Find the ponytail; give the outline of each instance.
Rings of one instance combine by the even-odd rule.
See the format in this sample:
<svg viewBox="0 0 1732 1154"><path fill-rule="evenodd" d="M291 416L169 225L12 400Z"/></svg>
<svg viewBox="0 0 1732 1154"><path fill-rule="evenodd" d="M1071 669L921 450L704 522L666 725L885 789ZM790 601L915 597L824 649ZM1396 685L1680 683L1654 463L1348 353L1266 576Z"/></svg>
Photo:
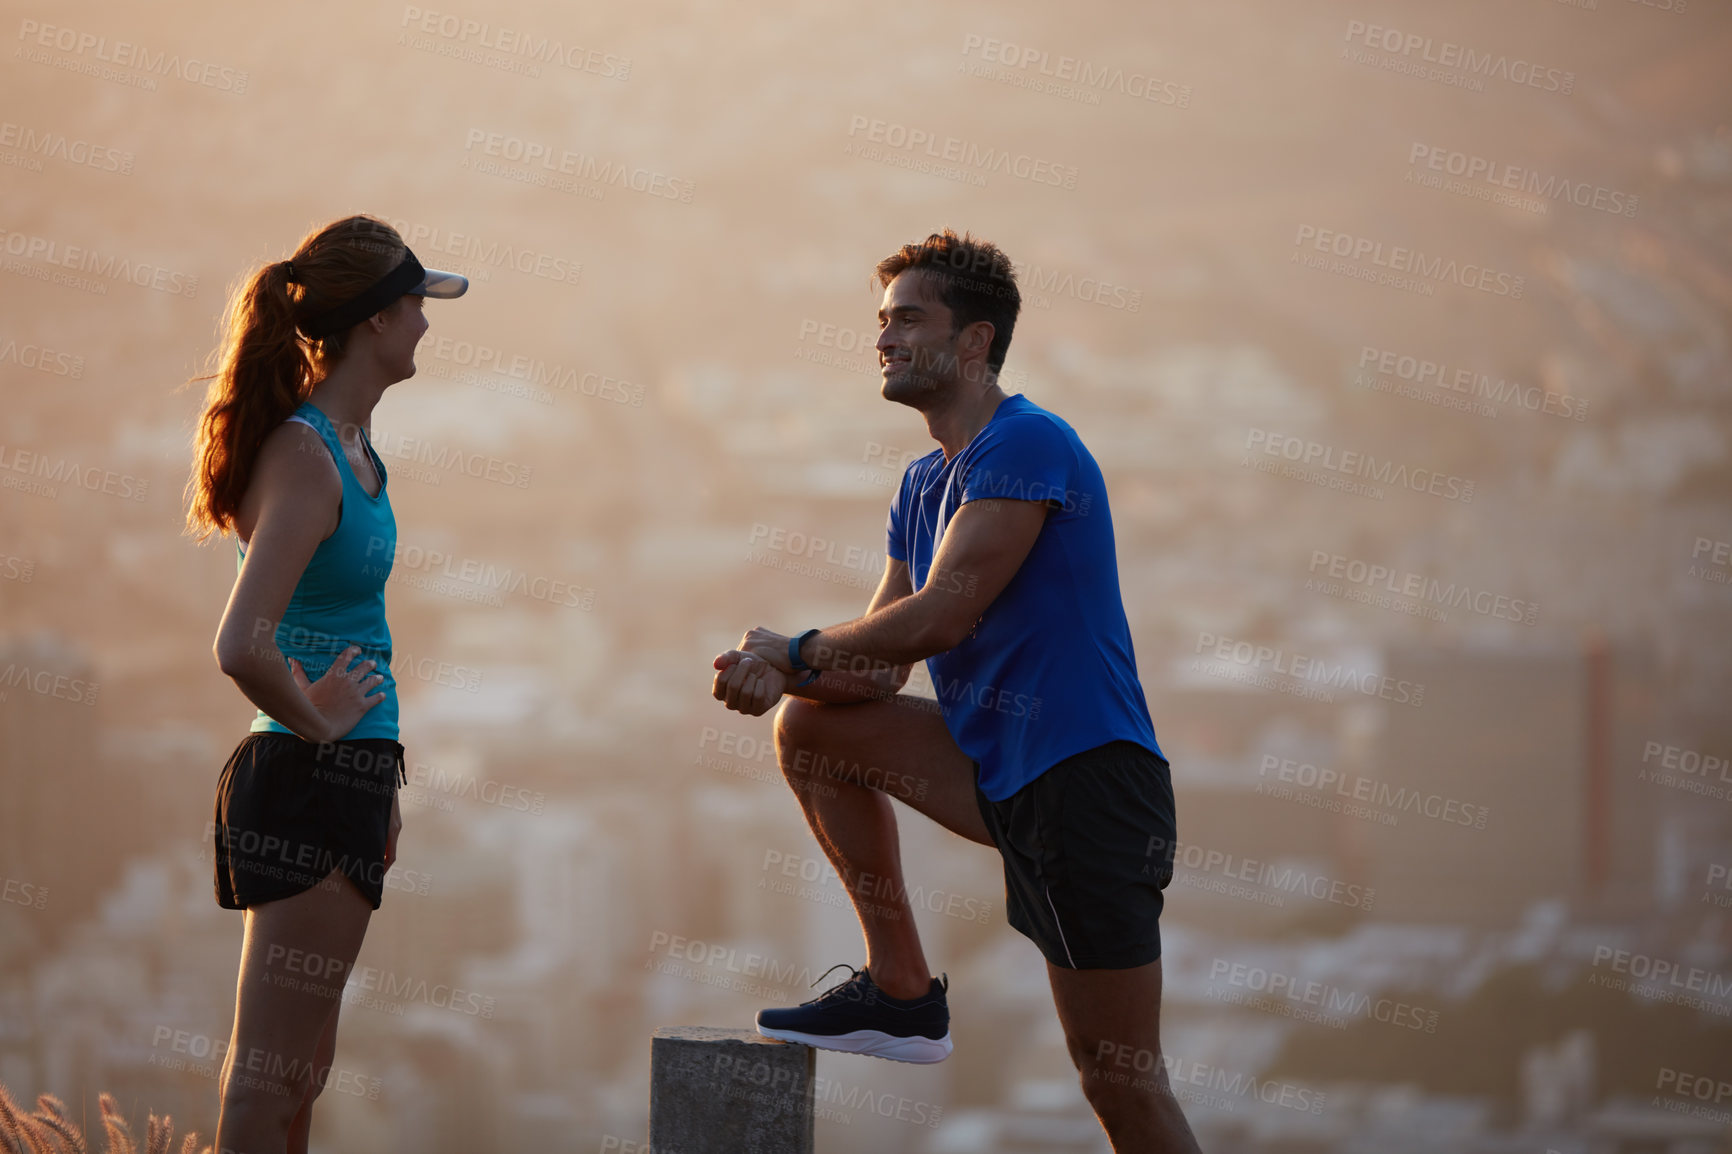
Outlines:
<svg viewBox="0 0 1732 1154"><path fill-rule="evenodd" d="M192 472L187 485L186 532L202 542L214 533L230 533L265 438L295 411L343 353L347 331L312 340L299 330L298 323L360 293L399 263L404 250L402 239L388 223L365 215L336 221L306 238L290 260L266 265L252 273L231 297L222 321L223 340L215 373L193 379L209 381L197 432Z"/></svg>

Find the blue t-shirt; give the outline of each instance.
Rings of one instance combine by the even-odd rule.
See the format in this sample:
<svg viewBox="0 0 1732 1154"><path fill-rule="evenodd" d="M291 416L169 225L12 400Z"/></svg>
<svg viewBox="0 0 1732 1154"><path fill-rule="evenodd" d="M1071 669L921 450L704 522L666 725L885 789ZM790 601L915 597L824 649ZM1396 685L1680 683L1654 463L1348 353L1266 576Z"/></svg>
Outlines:
<svg viewBox="0 0 1732 1154"><path fill-rule="evenodd" d="M908 563L914 591L924 587L942 533L957 509L970 500L988 498L1046 501L1051 509L1025 561L961 644L926 660L946 725L959 747L979 764L979 786L992 801L1004 800L1064 758L1115 740L1128 740L1161 754L1136 671L1132 642L1120 595L1113 530L1102 473L1074 430L1058 417L1015 393L1001 402L988 423L950 462L938 449L910 464L889 510L887 553Z"/></svg>

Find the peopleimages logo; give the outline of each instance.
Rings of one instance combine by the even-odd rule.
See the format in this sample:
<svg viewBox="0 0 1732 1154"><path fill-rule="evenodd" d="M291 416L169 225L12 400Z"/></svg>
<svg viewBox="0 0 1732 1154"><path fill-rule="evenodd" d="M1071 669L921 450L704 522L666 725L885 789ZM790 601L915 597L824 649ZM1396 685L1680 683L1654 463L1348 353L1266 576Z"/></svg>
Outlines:
<svg viewBox="0 0 1732 1154"><path fill-rule="evenodd" d="M0 887L0 900L10 903L39 910L45 909L49 894L47 887L7 877Z"/></svg>
<svg viewBox="0 0 1732 1154"><path fill-rule="evenodd" d="M1328 659L1200 631L1193 654L1207 654L1216 661L1231 663L1259 673L1265 672L1340 689L1350 689L1362 694L1417 707L1423 704L1425 685L1382 675L1373 671L1356 669L1342 662L1331 663Z"/></svg>
<svg viewBox="0 0 1732 1154"><path fill-rule="evenodd" d="M906 902L911 909L943 914L963 920L983 922L990 919L992 902L940 889L930 891L920 884L908 885L893 878L862 872L845 881L827 860L767 848L761 870L766 875L757 882L756 889L815 901L846 909L851 901L829 901L822 887L831 886L884 914L897 914L901 903ZM883 790L897 797L926 796L925 782L916 787ZM894 777L907 776L874 768L865 772ZM775 873L792 880L784 882L771 875Z"/></svg>
<svg viewBox="0 0 1732 1154"><path fill-rule="evenodd" d="M1043 49L968 33L965 37L962 54L965 58L977 53L981 61L1027 72L1072 86L1094 97L1088 103L1099 103L1094 93L1110 91L1135 99L1184 108L1189 107L1192 91L1189 85L1160 79L1139 71L1101 64L1062 54L1055 55Z"/></svg>
<svg viewBox="0 0 1732 1154"><path fill-rule="evenodd" d="M813 1075L800 1075L783 1065L774 1067L767 1061L746 1056L752 1052L747 1049L738 1057L719 1052L713 1061L716 1075L725 1074L729 1084L723 1092L724 1098L739 1101L782 1104L808 1094L816 1103L814 1117L844 1125L851 1124L853 1110L862 1110L876 1116L936 1128L943 1117L942 1106ZM605 1138L601 1150L620 1149L622 1154L632 1154L626 1147L609 1147ZM653 1148L645 1145L636 1154L657 1154Z"/></svg>
<svg viewBox="0 0 1732 1154"><path fill-rule="evenodd" d="M1192 1102L1217 1109L1239 1110L1248 1098L1312 1114L1322 1113L1327 1096L1322 1092L1288 1083L1273 1081L1180 1057L1103 1039L1097 1044L1096 1065L1088 1077L1143 1089L1163 1089L1154 1077L1140 1078L1136 1074L1152 1075L1158 1065L1165 1072L1172 1095L1183 1102Z"/></svg>
<svg viewBox="0 0 1732 1154"><path fill-rule="evenodd" d="M133 171L134 154L108 145L96 144L80 138L70 138L63 133L21 125L8 121L0 121L0 148L15 149L34 160L53 159L75 166L80 166L127 175ZM40 171L39 162L33 170Z"/></svg>
<svg viewBox="0 0 1732 1154"><path fill-rule="evenodd" d="M417 438L382 432L373 439L373 448L384 459L425 467L414 469L416 479L438 484L444 474L457 474L518 488L527 488L533 475L532 466Z"/></svg>
<svg viewBox="0 0 1732 1154"><path fill-rule="evenodd" d="M55 63L43 53L28 50L49 48L100 63L138 71L156 77L175 77L188 83L238 95L246 93L249 76L247 72L162 50L153 51L147 47L122 40L110 43L107 37L25 18L21 21L17 39L24 42L26 58L39 63ZM87 64L67 70L87 72L107 78L112 69L100 69Z"/></svg>
<svg viewBox="0 0 1732 1154"><path fill-rule="evenodd" d="M65 244L56 239L0 228L0 251L7 256L87 273L112 281L130 283L136 286L190 298L197 297L198 277L156 265L82 246Z"/></svg>
<svg viewBox="0 0 1732 1154"><path fill-rule="evenodd" d="M447 336L424 339L419 351L448 363L482 373L500 374L525 383L532 388L546 388L575 393L630 407L643 407L644 391L642 386L603 374L553 362L532 355Z"/></svg>
<svg viewBox="0 0 1732 1154"><path fill-rule="evenodd" d="M1375 888L1335 879L1297 867L1242 857L1231 852L1175 840L1171 842L1157 835L1149 838L1145 848L1144 874L1151 876L1165 872L1161 865L1170 846L1173 866L1231 881L1238 881L1291 895L1295 894L1352 908L1371 910L1376 896ZM1277 898L1263 903L1281 907L1285 902ZM1218 887L1203 884L1196 888L1213 889ZM1194 884L1188 879L1180 878L1181 884Z"/></svg>
<svg viewBox="0 0 1732 1154"><path fill-rule="evenodd" d="M1470 184L1484 184L1489 192L1530 194L1545 201L1562 200L1576 206L1627 217L1636 216L1639 200L1638 196L1587 182L1543 175L1535 170L1415 140L1410 147L1409 162L1429 173L1461 178ZM1459 191L1442 184L1440 177L1437 186L1450 191ZM1407 180L1415 180L1414 170L1410 170ZM1518 207L1527 207L1518 200L1511 200Z"/></svg>
<svg viewBox="0 0 1732 1154"><path fill-rule="evenodd" d="M570 582L530 573L525 570L406 543L400 539L371 536L368 541L366 558L382 557L389 550L390 562L363 566L364 575L396 574L411 571L479 587L494 593L519 594L557 606L574 607L587 611L592 608L596 591Z"/></svg>
<svg viewBox="0 0 1732 1154"><path fill-rule="evenodd" d="M478 235L392 218L389 222L402 236L405 243L420 254L454 258L452 263L442 261L441 267L458 272L465 272L464 267L451 267L466 262L481 277L471 276L471 280L488 279L487 270L502 268L557 283L577 284L581 280L582 263L576 259L491 239L485 240Z"/></svg>
<svg viewBox="0 0 1732 1154"><path fill-rule="evenodd" d="M465 152L478 152L484 158L496 158L522 167L517 172L517 178L536 174L536 170L589 183L600 189L611 185L659 198L690 203L695 191L694 182L637 166L630 166L546 143L472 127L466 133ZM487 174L512 175L492 160L475 160L465 157L462 166Z"/></svg>
<svg viewBox="0 0 1732 1154"><path fill-rule="evenodd" d="M1720 800L1732 795L1732 759L1649 739L1645 744L1637 780L1649 782ZM1716 778L1721 784L1715 784L1711 778Z"/></svg>
<svg viewBox="0 0 1732 1154"><path fill-rule="evenodd" d="M14 338L0 338L0 366L11 364L19 367L53 375L79 379L83 376L85 362L84 357L30 343L21 344Z"/></svg>
<svg viewBox="0 0 1732 1154"><path fill-rule="evenodd" d="M1073 273L1030 264L1015 265L1017 281L1026 298L1039 307L1048 307L1040 302L1048 296L1068 297L1081 302L1121 311L1138 312L1142 303L1143 291L1089 276L1078 277Z"/></svg>
<svg viewBox="0 0 1732 1154"><path fill-rule="evenodd" d="M823 975L814 975L807 967L781 963L769 956L747 951L743 955L738 948L717 942L707 942L656 929L652 933L649 951L652 957L643 964L643 969L656 970L653 955L663 952L669 959L681 961L745 978L762 978L774 989L795 989L814 985Z"/></svg>
<svg viewBox="0 0 1732 1154"><path fill-rule="evenodd" d="M408 31L431 37L435 36L458 45L497 53L506 58L515 58L540 64L556 64L568 69L593 74L603 78L624 81L629 78L631 63L629 58L574 44L567 44L555 38L460 16L406 5L400 26Z"/></svg>
<svg viewBox="0 0 1732 1154"><path fill-rule="evenodd" d="M1702 1102L1712 1101L1715 1105L1732 1100L1732 1082L1707 1075L1699 1075L1667 1067L1661 1067L1658 1072L1655 1089L1667 1091L1672 1095ZM1723 1121L1728 1120L1723 1112L1715 1112L1723 1115L1716 1120Z"/></svg>
<svg viewBox="0 0 1732 1154"><path fill-rule="evenodd" d="M875 572L883 568L884 556L883 552L858 545L848 545L832 540L758 522L754 524L748 538L748 545L763 547L773 551L811 559L821 559L830 564L850 569Z"/></svg>
<svg viewBox="0 0 1732 1154"><path fill-rule="evenodd" d="M1525 277L1475 263L1465 263L1400 245L1387 246L1381 241L1302 223L1296 232L1291 262L1404 288L1425 288L1432 283L1447 283L1512 299L1523 299ZM1313 251L1350 263L1335 269L1328 262L1301 251L1308 244ZM1369 268L1359 263L1369 261Z"/></svg>
<svg viewBox="0 0 1732 1154"><path fill-rule="evenodd" d="M1687 574L1717 584L1727 584L1732 575L1726 567L1732 564L1732 542L1717 540L1699 535L1694 542L1691 553L1691 564ZM1704 557L1709 558L1706 564L1701 563Z"/></svg>
<svg viewBox="0 0 1732 1154"><path fill-rule="evenodd" d="M987 146L922 128L857 114L851 117L848 134L851 138L862 137L867 145L879 145L910 154L919 153L925 157L987 174L996 173L1072 190L1076 187L1078 168L1028 154ZM862 149L868 159L875 159Z"/></svg>
<svg viewBox="0 0 1732 1154"><path fill-rule="evenodd" d="M1423 65L1435 66L1431 71L1450 76L1476 80L1483 86L1484 79L1500 79L1510 83L1568 95L1573 92L1575 73L1541 65L1505 54L1480 51L1470 46L1356 20L1348 20L1342 55L1354 62L1388 67L1397 62L1408 67L1390 69L1402 72ZM1391 61L1385 61L1358 48L1389 54Z"/></svg>
<svg viewBox="0 0 1732 1154"><path fill-rule="evenodd" d="M1564 419L1585 421L1589 406L1588 400L1486 373L1396 351L1365 345L1361 349L1358 361L1359 375L1357 383L1383 392L1376 377L1390 377L1434 392L1459 394L1465 402L1482 402L1488 405L1512 405L1527 411L1559 416Z"/></svg>
<svg viewBox="0 0 1732 1154"><path fill-rule="evenodd" d="M1362 803L1385 812L1376 816L1391 818L1382 824L1394 825L1396 813L1409 812L1443 822L1483 830L1489 813L1488 807L1462 802L1454 798L1425 792L1325 766L1321 767L1272 754L1263 754L1259 768L1259 782L1255 793L1277 795L1294 792L1284 787L1292 784L1302 790L1313 791L1331 801L1342 799L1350 803ZM1276 785L1267 784L1272 776Z"/></svg>
<svg viewBox="0 0 1732 1154"><path fill-rule="evenodd" d="M441 983L430 983L425 978L404 975L370 966L357 966L351 972L350 980L343 993L344 1003L401 1015L406 1004L415 1003L468 1016L491 1020L494 1016L496 998Z"/></svg>
<svg viewBox="0 0 1732 1154"><path fill-rule="evenodd" d="M1346 1019L1357 1018L1435 1035L1439 1018L1439 1011L1388 997L1373 998L1363 992L1349 991L1327 983L1216 957L1211 962L1208 998L1272 1010L1303 1019L1338 1026ZM1224 980L1226 985L1260 997L1252 998L1216 990L1216 984Z"/></svg>
<svg viewBox="0 0 1732 1154"><path fill-rule="evenodd" d="M279 1083L306 1079L323 1089L375 1101L379 1098L383 1080L332 1066L315 1067L310 1063L257 1047L235 1052L231 1062L229 1055L230 1040L159 1024L154 1031L148 1064L175 1072L187 1072L215 1078L226 1065L236 1078L243 1078L242 1071L263 1074Z"/></svg>
<svg viewBox="0 0 1732 1154"><path fill-rule="evenodd" d="M407 773L408 785L439 795L437 808L451 810L450 799L477 801L486 805L539 815L545 810L546 793L493 780L482 782L472 775L448 771L423 763L414 763Z"/></svg>
<svg viewBox="0 0 1732 1154"><path fill-rule="evenodd" d="M99 684L81 678L33 667L26 663L8 662L0 672L0 701L6 700L7 691L18 689L78 704L95 705Z"/></svg>
<svg viewBox="0 0 1732 1154"><path fill-rule="evenodd" d="M33 493L53 499L59 495L61 485L68 485L128 500L143 501L149 493L149 479L122 474L98 465L83 465L74 460L59 456L51 457L40 452L0 443L0 487Z"/></svg>
<svg viewBox="0 0 1732 1154"><path fill-rule="evenodd" d="M1435 578L1320 550L1313 550L1305 589L1358 601L1369 601L1387 609L1393 605L1381 593L1411 599L1421 607L1442 609L1466 608L1479 615L1533 626L1537 618L1538 604L1452 581L1447 584ZM1413 615L1447 620L1447 612L1440 617L1413 609ZM1358 589L1343 590L1342 583Z"/></svg>
<svg viewBox="0 0 1732 1154"><path fill-rule="evenodd" d="M1092 504L1092 494L1052 486L1046 478L1011 475L984 469L970 471L968 478L970 488L983 495L1014 500L1043 502L1061 506L1063 512L1086 516Z"/></svg>
<svg viewBox="0 0 1732 1154"><path fill-rule="evenodd" d="M1008 689L953 678L948 681L940 674L933 674L932 678L937 701L959 703L966 700L980 709L988 709L1014 717L1025 717L1031 721L1039 720L1044 698L1014 692Z"/></svg>
<svg viewBox="0 0 1732 1154"><path fill-rule="evenodd" d="M1633 993L1650 1000L1675 1004L1724 1016L1732 1012L1732 976L1681 964L1673 960L1605 945L1596 945L1592 962L1596 970L1609 969L1611 973L1596 972L1589 977L1588 984Z"/></svg>
<svg viewBox="0 0 1732 1154"><path fill-rule="evenodd" d="M1253 428L1248 431L1245 464L1267 471L1275 471L1256 459L1256 453L1290 462L1303 473L1326 478L1352 478L1343 484L1327 487L1353 487L1361 479L1375 486L1390 486L1471 504L1476 487L1473 480L1424 468L1413 468L1355 450L1342 450L1330 445L1281 433ZM1381 499L1381 490L1373 489L1365 494Z"/></svg>

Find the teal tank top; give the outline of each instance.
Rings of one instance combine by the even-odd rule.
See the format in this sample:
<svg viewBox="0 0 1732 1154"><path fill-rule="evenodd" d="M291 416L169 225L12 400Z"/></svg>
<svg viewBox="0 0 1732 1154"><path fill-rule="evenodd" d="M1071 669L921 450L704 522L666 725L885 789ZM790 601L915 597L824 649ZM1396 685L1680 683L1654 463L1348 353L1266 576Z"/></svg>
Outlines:
<svg viewBox="0 0 1732 1154"><path fill-rule="evenodd" d="M342 480L340 521L336 531L317 546L293 593L276 634L276 645L285 658L296 658L311 682L324 675L340 652L353 643L361 648L353 662L373 659L384 679L372 692L386 694L342 739L399 738L397 686L391 669L392 641L385 614L384 589L392 569L396 542L396 524L388 497L386 469L363 432L363 442L381 482L377 496L369 495L354 476L329 418L310 402L303 402L291 417L314 428L331 452ZM251 732L292 733L261 710L250 727ZM244 561L245 548L237 539L237 572Z"/></svg>

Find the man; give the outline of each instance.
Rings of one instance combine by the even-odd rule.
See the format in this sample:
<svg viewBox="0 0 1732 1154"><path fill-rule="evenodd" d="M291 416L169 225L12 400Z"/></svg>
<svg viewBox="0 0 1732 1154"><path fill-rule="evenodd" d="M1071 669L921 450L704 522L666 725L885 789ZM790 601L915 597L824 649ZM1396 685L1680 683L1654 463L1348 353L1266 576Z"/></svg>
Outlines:
<svg viewBox="0 0 1732 1154"><path fill-rule="evenodd" d="M1011 263L995 245L947 230L900 249L877 266L883 397L920 411L940 448L909 465L889 512L886 569L865 617L790 637L759 628L716 659L715 696L736 710L757 716L788 694L774 726L778 759L813 832L851 894L865 937L866 965L845 982L804 1006L760 1012L758 1030L769 1037L913 1062L941 1061L951 1050L945 982L931 976L905 894L891 795L962 837L998 848L1004 861L1008 921L1042 949L1068 1046L1086 1094L1117 1151L1196 1151L1196 1143L1169 1089L1159 1054L1161 889L1170 881L1175 830L1169 768L1158 746L1140 686L1120 594L1108 499L1098 466L1069 425L1019 394L1007 396L997 382L1021 303ZM938 704L897 694L918 660L927 660Z"/></svg>

